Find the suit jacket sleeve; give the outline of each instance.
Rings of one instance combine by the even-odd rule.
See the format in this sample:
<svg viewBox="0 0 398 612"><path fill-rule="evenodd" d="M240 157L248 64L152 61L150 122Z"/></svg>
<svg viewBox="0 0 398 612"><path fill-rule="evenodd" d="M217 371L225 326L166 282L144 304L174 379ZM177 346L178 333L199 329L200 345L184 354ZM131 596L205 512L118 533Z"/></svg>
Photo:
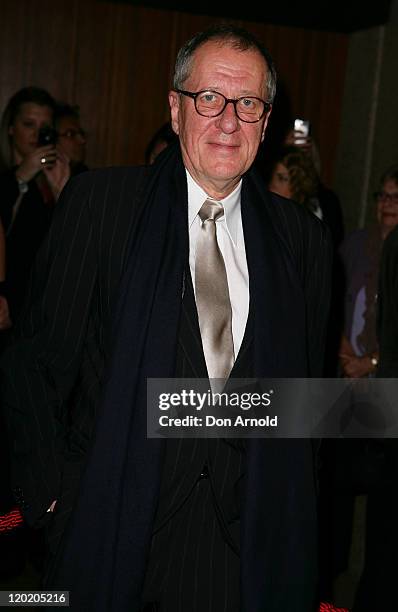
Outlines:
<svg viewBox="0 0 398 612"><path fill-rule="evenodd" d="M11 480L15 496L28 522L38 525L48 517L46 511L59 492L61 463L67 423L66 401L76 379L91 297L97 276L97 256L94 244L90 208L90 191L87 176L83 175L70 181L60 198L49 233L38 254L31 278L27 301L29 305L16 328L14 340L3 354L1 362L2 390L2 402L8 429L12 463Z"/></svg>
<svg viewBox="0 0 398 612"><path fill-rule="evenodd" d="M309 227L308 243L305 283L306 312L307 322L307 344L309 373L310 377L320 378L324 375L325 352L326 340L329 318L334 313L330 313L330 304L332 284L332 270L333 252L331 234L325 224L316 224L320 227Z"/></svg>
<svg viewBox="0 0 398 612"><path fill-rule="evenodd" d="M377 319L380 354L377 376L383 378L394 377L398 377L398 229L394 229L385 240L383 245L379 276L378 306Z"/></svg>

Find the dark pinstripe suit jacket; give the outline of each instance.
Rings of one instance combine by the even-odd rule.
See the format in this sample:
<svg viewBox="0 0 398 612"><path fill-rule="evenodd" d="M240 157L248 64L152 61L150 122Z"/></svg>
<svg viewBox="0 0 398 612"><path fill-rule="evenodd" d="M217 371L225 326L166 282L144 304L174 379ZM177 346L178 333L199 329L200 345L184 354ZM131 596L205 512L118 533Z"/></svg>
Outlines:
<svg viewBox="0 0 398 612"><path fill-rule="evenodd" d="M47 507L75 480L91 436L106 358L109 350L111 312L125 264L129 238L135 218L135 209L139 204L140 179L147 171L137 168L115 168L104 171L87 172L70 181L60 198L48 236L37 257L28 293L26 314L21 318L15 340L5 352L2 361L3 378L2 385L3 406L9 426L12 446L12 483L15 495L28 522L37 525L48 520Z"/></svg>
<svg viewBox="0 0 398 612"><path fill-rule="evenodd" d="M74 481L87 449L95 417L105 364L109 353L111 313L125 264L129 238L141 198L136 195L144 171L132 168L115 168L86 173L72 180L61 197L47 241L41 250L34 269L29 300L30 308L21 323L17 339L2 358L3 398L13 441L13 484L27 519L33 523L39 523L53 499L63 499L70 481ZM268 228L251 228L256 235L261 263L258 267L254 255L248 270L266 270L269 276L266 302L269 343L263 369L270 376L321 375L329 292L330 245L321 222L288 201L270 194L263 196ZM266 571L269 583L281 580L274 572L289 559L295 566L294 577L313 575L313 568L300 569L300 553L307 544L313 549L314 476L310 444L288 445L276 440L265 445L262 440L251 440L247 451L248 473L245 494L247 500L242 517L242 552L247 561L242 568L246 602L257 592ZM257 536L261 537L266 564L260 563L255 543ZM247 609L257 610L254 601ZM265 316L256 309L255 317ZM297 525L291 530L285 531L288 525ZM262 246L263 234L268 243ZM268 524L264 525L265 508Z"/></svg>

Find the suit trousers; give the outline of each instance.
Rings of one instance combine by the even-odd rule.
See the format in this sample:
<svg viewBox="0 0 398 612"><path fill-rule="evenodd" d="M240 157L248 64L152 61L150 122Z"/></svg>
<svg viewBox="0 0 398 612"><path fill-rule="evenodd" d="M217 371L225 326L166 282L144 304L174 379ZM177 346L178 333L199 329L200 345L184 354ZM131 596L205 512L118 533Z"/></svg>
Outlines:
<svg viewBox="0 0 398 612"><path fill-rule="evenodd" d="M209 477L198 479L191 493L166 524L159 529L153 536L143 595L143 610L156 610L160 612L235 612L240 611L240 564L238 556L224 539L223 532L216 513Z"/></svg>

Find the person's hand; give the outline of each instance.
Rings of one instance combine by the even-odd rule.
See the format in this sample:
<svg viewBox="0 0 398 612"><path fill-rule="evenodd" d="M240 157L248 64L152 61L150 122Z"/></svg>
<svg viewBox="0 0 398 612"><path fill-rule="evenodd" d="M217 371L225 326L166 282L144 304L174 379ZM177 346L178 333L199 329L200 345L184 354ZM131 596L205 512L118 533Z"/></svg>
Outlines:
<svg viewBox="0 0 398 612"><path fill-rule="evenodd" d="M5 330L10 328L12 324L9 313L9 309L7 300L4 296L0 296L0 331Z"/></svg>
<svg viewBox="0 0 398 612"><path fill-rule="evenodd" d="M375 369L370 356L366 355L360 357L355 355L340 353L340 359L343 371L345 377L350 378L360 378L366 376L371 373Z"/></svg>
<svg viewBox="0 0 398 612"><path fill-rule="evenodd" d="M286 139L286 144L293 145L303 150L308 154L312 154L313 143L313 139L309 136L305 136L301 131L297 130L292 130L288 135Z"/></svg>
<svg viewBox="0 0 398 612"><path fill-rule="evenodd" d="M55 199L57 200L66 183L70 177L70 166L68 157L60 151L56 149L56 157L54 163L50 166L45 165L43 168L43 173L44 173L52 191Z"/></svg>
<svg viewBox="0 0 398 612"><path fill-rule="evenodd" d="M32 152L25 156L23 160L16 170L16 177L24 182L28 182L36 176L43 169L52 167L56 160L57 156L57 152L54 145L48 145L41 147L39 147Z"/></svg>
<svg viewBox="0 0 398 612"><path fill-rule="evenodd" d="M345 334L343 334L341 338L339 350L339 354L340 358L343 354L346 356L355 356L355 352L350 342L347 338Z"/></svg>

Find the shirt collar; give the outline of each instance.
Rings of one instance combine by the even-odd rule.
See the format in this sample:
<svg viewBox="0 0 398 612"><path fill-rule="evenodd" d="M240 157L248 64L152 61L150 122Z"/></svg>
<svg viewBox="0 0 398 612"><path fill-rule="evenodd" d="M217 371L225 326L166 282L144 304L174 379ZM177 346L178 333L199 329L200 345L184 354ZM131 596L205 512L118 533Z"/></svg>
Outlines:
<svg viewBox="0 0 398 612"><path fill-rule="evenodd" d="M240 208L242 179L234 190L234 191L225 198L219 200L223 205L224 209L224 213L227 230L235 246L237 246L238 232L241 216L241 206ZM194 180L186 169L188 188L188 218L189 227L190 229L203 203L209 196Z"/></svg>

